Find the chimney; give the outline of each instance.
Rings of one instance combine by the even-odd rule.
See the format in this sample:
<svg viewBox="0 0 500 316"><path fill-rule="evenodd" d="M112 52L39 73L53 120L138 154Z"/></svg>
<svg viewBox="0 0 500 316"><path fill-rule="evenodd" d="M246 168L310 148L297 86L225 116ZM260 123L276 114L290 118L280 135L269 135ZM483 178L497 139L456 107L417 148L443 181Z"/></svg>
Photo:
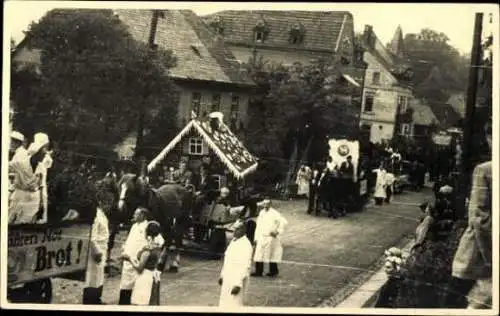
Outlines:
<svg viewBox="0 0 500 316"><path fill-rule="evenodd" d="M211 128L214 130L218 130L220 125L223 123L223 113L219 112L213 112L209 114Z"/></svg>

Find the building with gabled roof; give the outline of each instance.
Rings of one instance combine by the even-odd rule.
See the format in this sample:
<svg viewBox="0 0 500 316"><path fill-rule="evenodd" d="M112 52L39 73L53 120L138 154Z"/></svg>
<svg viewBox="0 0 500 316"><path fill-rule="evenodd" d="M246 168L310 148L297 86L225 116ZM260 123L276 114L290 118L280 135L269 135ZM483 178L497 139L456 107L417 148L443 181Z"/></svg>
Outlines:
<svg viewBox="0 0 500 316"><path fill-rule="evenodd" d="M187 158L188 165L193 169L198 169L203 162L210 162L211 171L216 178L218 178L219 187L226 185L228 180L233 179L240 180L256 170L258 165L258 159L249 152L238 138L223 121L222 116L217 113L211 113L209 117L197 117L193 111L192 118L182 129L158 154L147 166L148 172L151 172L160 165L168 163L175 164L182 158Z"/></svg>
<svg viewBox="0 0 500 316"><path fill-rule="evenodd" d="M399 134L396 128L399 114L406 112L413 97L413 90L411 86L411 81L412 71L406 63L404 59L404 53L402 50L402 32L400 26L396 31L392 44L387 48L378 38L371 25L366 25L364 32L360 40L364 49L363 60L368 66L365 74L360 123L361 127L361 133L373 143L391 140L395 134Z"/></svg>
<svg viewBox="0 0 500 316"><path fill-rule="evenodd" d="M398 122L396 128L396 133L399 135L414 139L425 137L431 137L430 133L433 127L435 127L439 122L427 102L418 98L413 98L410 102L407 114L411 114L406 116L402 116Z"/></svg>
<svg viewBox="0 0 500 316"><path fill-rule="evenodd" d="M247 118L247 111L249 96L255 84L247 74L240 66L229 49L225 46L223 40L208 27L192 10L161 10L156 30L155 45L166 50L171 50L177 61L176 65L170 69L170 74L179 91L178 121L180 126L190 119L190 114L193 110L200 115L211 112L215 110L223 112L228 119L228 123L236 130L245 129ZM137 9L124 9L113 11L128 28L133 38L139 41L147 42L150 34L153 17L153 10ZM25 40L16 47L11 59L22 67L30 65L39 66L41 62L41 51L28 45Z"/></svg>
<svg viewBox="0 0 500 316"><path fill-rule="evenodd" d="M340 51L347 45L352 47L353 25L353 18L351 13L346 11L303 11L285 10L281 11L259 10L230 10L213 13L202 18L219 34L223 36L224 40L238 59L242 62L247 62L253 55L254 47L257 57L261 56L270 61L287 64L298 62L308 64L312 58L328 58L334 53Z"/></svg>
<svg viewBox="0 0 500 316"><path fill-rule="evenodd" d="M443 102L429 101L428 104L438 121L440 129L445 129L453 127L461 127L462 119L459 113L456 112L454 108L450 105Z"/></svg>
<svg viewBox="0 0 500 316"><path fill-rule="evenodd" d="M215 33L192 10L161 10L156 29L155 44L162 49L171 50L177 60L176 66L170 70L170 75L176 84L180 92L180 101L178 111L179 121L182 125L189 120L192 111L202 116L213 111L222 111L229 120L228 124L237 130L246 126L249 95L255 85L251 79L238 63L231 52L225 45L221 37ZM121 21L127 25L132 36L138 41L147 41L151 26L153 10L129 9L113 10Z"/></svg>
<svg viewBox="0 0 500 316"><path fill-rule="evenodd" d="M228 10L214 13L203 17L204 21L218 34L223 37L224 41L240 63L246 63L252 60L261 60L269 65L280 65L289 66L297 62L305 65L309 64L314 60L325 60L332 59L341 61L342 71L348 83L361 87L365 69L360 50L355 46L353 17L351 13L346 11L307 11L285 10L281 11L263 10Z"/></svg>

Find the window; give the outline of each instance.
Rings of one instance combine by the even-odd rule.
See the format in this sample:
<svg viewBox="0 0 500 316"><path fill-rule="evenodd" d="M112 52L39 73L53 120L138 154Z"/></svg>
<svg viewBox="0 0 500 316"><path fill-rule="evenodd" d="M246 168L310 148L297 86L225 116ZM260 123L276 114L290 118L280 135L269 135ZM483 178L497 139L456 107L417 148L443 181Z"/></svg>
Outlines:
<svg viewBox="0 0 500 316"><path fill-rule="evenodd" d="M361 126L361 135L364 139L365 138L369 139L371 134L371 125L369 124L363 123Z"/></svg>
<svg viewBox="0 0 500 316"><path fill-rule="evenodd" d="M203 142L201 138L190 138L189 141L189 154L192 155L202 155L203 151Z"/></svg>
<svg viewBox="0 0 500 316"><path fill-rule="evenodd" d="M401 134L405 136L407 136L411 135L411 128L410 124L401 124Z"/></svg>
<svg viewBox="0 0 500 316"><path fill-rule="evenodd" d="M199 115L200 109L201 97L201 93L197 92L193 92L192 95L191 109L198 115Z"/></svg>
<svg viewBox="0 0 500 316"><path fill-rule="evenodd" d="M222 188L223 182L222 184L223 180L222 182L222 176L217 174L214 174L212 177L215 183L217 183L217 190L219 190Z"/></svg>
<svg viewBox="0 0 500 316"><path fill-rule="evenodd" d="M299 44L300 42L300 38L299 34L291 34L290 39L290 43L293 44Z"/></svg>
<svg viewBox="0 0 500 316"><path fill-rule="evenodd" d="M376 85L380 84L380 72L374 72L372 78L372 84L378 84Z"/></svg>
<svg viewBox="0 0 500 316"><path fill-rule="evenodd" d="M407 111L408 107L408 98L405 96L398 96L397 104L400 113L405 113Z"/></svg>
<svg viewBox="0 0 500 316"><path fill-rule="evenodd" d="M239 111L239 107L240 97L238 96L233 96L231 102L230 115L231 119L236 119L238 116Z"/></svg>
<svg viewBox="0 0 500 316"><path fill-rule="evenodd" d="M290 44L301 44L303 41L305 33L305 29L301 23L296 23L294 24L293 24L290 30L290 34L289 41Z"/></svg>
<svg viewBox="0 0 500 316"><path fill-rule="evenodd" d="M256 34L255 38L257 42L263 42L264 40L264 32L262 31L257 31Z"/></svg>
<svg viewBox="0 0 500 316"><path fill-rule="evenodd" d="M365 97L365 102L364 111L367 112L372 112L373 110L374 99L374 95L370 94L366 94Z"/></svg>
<svg viewBox="0 0 500 316"><path fill-rule="evenodd" d="M218 111L220 110L220 106L221 98L220 94L214 94L212 97L212 106L211 111L213 112Z"/></svg>

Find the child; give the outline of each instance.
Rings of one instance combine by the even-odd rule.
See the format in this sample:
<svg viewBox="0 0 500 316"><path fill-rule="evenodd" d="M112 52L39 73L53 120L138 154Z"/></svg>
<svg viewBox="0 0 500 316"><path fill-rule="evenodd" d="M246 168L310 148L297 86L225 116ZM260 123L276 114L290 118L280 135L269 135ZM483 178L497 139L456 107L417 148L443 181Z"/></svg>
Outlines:
<svg viewBox="0 0 500 316"><path fill-rule="evenodd" d="M160 235L160 227L159 223L155 221L152 221L147 224L145 235L146 233L147 244L139 253L137 258L131 258L128 256L124 256L124 260L128 260L138 273L132 292L131 301L131 305L159 305L159 298L160 280L161 272L156 268L162 255L162 248L163 244L158 236Z"/></svg>

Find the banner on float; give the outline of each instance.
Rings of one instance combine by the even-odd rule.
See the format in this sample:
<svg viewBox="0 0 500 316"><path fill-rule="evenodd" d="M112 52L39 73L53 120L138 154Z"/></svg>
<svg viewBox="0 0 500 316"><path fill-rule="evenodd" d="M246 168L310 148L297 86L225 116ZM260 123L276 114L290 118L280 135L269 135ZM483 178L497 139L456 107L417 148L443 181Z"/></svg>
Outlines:
<svg viewBox="0 0 500 316"><path fill-rule="evenodd" d="M347 160L347 156L351 155L354 169L354 181L357 182L357 175L359 156L359 141L349 141L345 139L335 140L337 139L330 139L328 143L330 148L329 155L332 161L326 165L331 171L336 166L340 167L343 162Z"/></svg>
<svg viewBox="0 0 500 316"><path fill-rule="evenodd" d="M80 224L67 227L9 227L8 236L8 286L17 284L64 274L80 271L86 269L88 252L91 234L91 226L87 224Z"/></svg>

